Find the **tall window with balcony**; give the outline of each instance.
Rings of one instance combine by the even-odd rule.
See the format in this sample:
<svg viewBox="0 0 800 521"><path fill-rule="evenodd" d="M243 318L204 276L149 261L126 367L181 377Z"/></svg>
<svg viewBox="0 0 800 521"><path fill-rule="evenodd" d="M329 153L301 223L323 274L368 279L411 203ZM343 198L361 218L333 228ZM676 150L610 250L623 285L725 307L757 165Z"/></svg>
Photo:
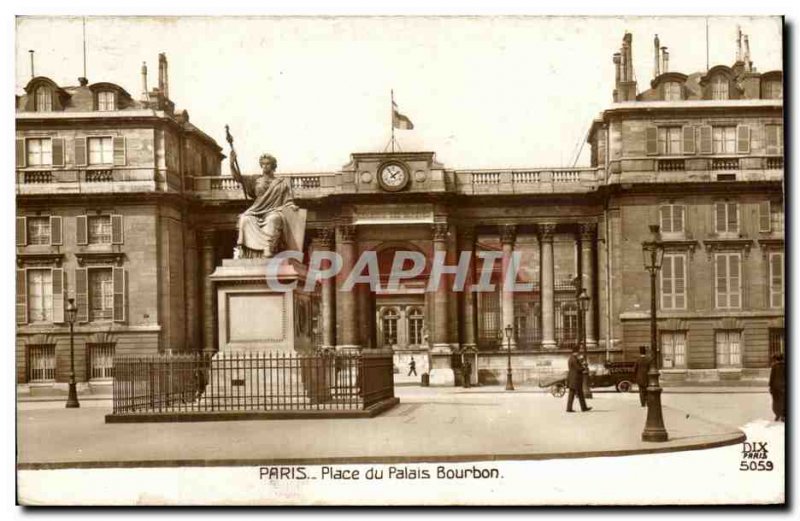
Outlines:
<svg viewBox="0 0 800 521"><path fill-rule="evenodd" d="M116 94L112 91L101 91L97 93L97 111L112 111L116 110Z"/></svg>
<svg viewBox="0 0 800 521"><path fill-rule="evenodd" d="M716 309L740 309L742 304L741 293L741 254L737 252L735 253L719 253L715 255L716 283L715 291Z"/></svg>
<svg viewBox="0 0 800 521"><path fill-rule="evenodd" d="M44 167L48 167L52 166L52 142L50 138L32 138L27 140L26 144L27 148L27 166Z"/></svg>
<svg viewBox="0 0 800 521"><path fill-rule="evenodd" d="M37 112L49 112L53 110L52 95L52 90L47 87L39 87L35 90L34 99L34 110Z"/></svg>
<svg viewBox="0 0 800 521"><path fill-rule="evenodd" d="M658 150L661 155L680 155L682 152L681 146L682 134L682 127L676 126L671 126L667 127L658 127Z"/></svg>
<svg viewBox="0 0 800 521"><path fill-rule="evenodd" d="M661 347L662 369L686 369L686 331L663 331L661 334Z"/></svg>
<svg viewBox="0 0 800 521"><path fill-rule="evenodd" d="M727 78L723 76L716 76L712 79L711 86L711 100L729 100L729 82Z"/></svg>
<svg viewBox="0 0 800 521"><path fill-rule="evenodd" d="M112 233L111 215L94 215L87 218L88 236L88 244L111 244Z"/></svg>
<svg viewBox="0 0 800 521"><path fill-rule="evenodd" d="M16 288L17 324L46 324L63 322L63 292L64 288L63 269L59 268L29 268L17 270Z"/></svg>
<svg viewBox="0 0 800 521"><path fill-rule="evenodd" d="M114 294L113 289L112 268L92 268L88 270L89 286L89 321L111 321L113 317L113 303Z"/></svg>
<svg viewBox="0 0 800 521"><path fill-rule="evenodd" d="M741 367L741 331L737 330L717 330L715 333L715 342L716 362L717 368L736 367Z"/></svg>
<svg viewBox="0 0 800 521"><path fill-rule="evenodd" d="M784 259L783 252L770 252L769 257L769 278L770 282L769 293L770 308L782 308L784 305Z"/></svg>
<svg viewBox="0 0 800 521"><path fill-rule="evenodd" d="M686 309L687 299L686 290L687 286L686 281L686 255L683 253L668 253L664 255L661 273L661 308L664 310L681 310Z"/></svg>
<svg viewBox="0 0 800 521"><path fill-rule="evenodd" d="M730 125L732 126L713 126L712 138L713 154L736 154L736 126Z"/></svg>
<svg viewBox="0 0 800 521"><path fill-rule="evenodd" d="M715 205L715 230L718 235L736 235L739 231L739 220L738 203L734 202L717 202Z"/></svg>

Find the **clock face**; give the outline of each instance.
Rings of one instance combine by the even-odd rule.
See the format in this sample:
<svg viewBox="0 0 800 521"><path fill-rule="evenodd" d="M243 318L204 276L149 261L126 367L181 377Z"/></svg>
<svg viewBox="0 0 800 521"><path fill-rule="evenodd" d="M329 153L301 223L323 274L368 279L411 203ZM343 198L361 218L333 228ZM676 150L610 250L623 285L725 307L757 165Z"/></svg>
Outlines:
<svg viewBox="0 0 800 521"><path fill-rule="evenodd" d="M383 188L387 190L394 191L402 189L408 183L408 175L407 170L400 165L395 163L391 163L381 167L379 174L379 181Z"/></svg>

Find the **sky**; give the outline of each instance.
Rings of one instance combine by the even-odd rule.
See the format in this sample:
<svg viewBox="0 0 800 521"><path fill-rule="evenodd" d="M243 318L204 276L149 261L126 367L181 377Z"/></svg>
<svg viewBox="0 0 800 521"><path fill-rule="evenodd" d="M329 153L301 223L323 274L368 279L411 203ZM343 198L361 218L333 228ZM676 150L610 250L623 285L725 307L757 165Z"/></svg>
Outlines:
<svg viewBox="0 0 800 521"><path fill-rule="evenodd" d="M227 155L224 126L230 125L242 169L257 172L259 155L266 151L278 157L280 172L336 171L349 161L349 153L383 151L390 140L390 93L392 89L400 111L413 121L415 129L395 131L402 151L431 150L448 169L513 168L588 165L589 145L581 146L593 118L610 105L614 80L613 53L618 52L625 30L633 34L633 57L639 92L649 87L653 69L653 36L657 33L670 54L670 70L689 73L706 69L706 17L453 17L86 17L87 73L90 82L116 82L137 99L141 91L141 64L146 61L149 70L148 87L156 86L159 51L168 56L170 96L179 110L186 109L192 122L218 141ZM75 85L83 72L83 25L81 17L17 17L16 28L16 91L19 95L30 78L29 50L35 50L35 74L49 77L61 85ZM781 20L776 17L708 17L710 65L733 65L736 27L749 34L752 60L760 72L782 68Z"/></svg>

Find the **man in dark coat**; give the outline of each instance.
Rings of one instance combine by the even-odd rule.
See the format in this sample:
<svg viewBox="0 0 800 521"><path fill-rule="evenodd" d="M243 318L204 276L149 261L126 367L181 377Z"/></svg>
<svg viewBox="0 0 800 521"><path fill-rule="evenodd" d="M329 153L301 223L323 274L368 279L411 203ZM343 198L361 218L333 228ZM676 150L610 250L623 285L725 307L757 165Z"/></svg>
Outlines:
<svg viewBox="0 0 800 521"><path fill-rule="evenodd" d="M583 365L579 359L577 348L574 348L568 360L568 367L567 384L569 388L567 408L567 412L574 412L573 408L574 398L577 395L581 409L581 411L587 411L592 409L587 406L583 392Z"/></svg>
<svg viewBox="0 0 800 521"><path fill-rule="evenodd" d="M771 369L769 381L769 388L772 399L772 408L775 415L775 421L785 421L785 391L786 387L785 380L785 364L783 354L777 354L773 359L773 363Z"/></svg>
<svg viewBox="0 0 800 521"><path fill-rule="evenodd" d="M641 406L645 407L647 402L646 400L647 396L648 376L650 365L652 360L646 353L646 346L643 345L639 347L640 354L634 366L634 371L636 383L638 387L640 402Z"/></svg>

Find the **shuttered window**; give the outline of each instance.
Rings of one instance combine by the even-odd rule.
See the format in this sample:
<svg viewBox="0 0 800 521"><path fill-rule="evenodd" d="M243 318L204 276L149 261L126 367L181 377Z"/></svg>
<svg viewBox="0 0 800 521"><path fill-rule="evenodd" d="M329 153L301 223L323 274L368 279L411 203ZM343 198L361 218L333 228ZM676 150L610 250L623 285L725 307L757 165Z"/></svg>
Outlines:
<svg viewBox="0 0 800 521"><path fill-rule="evenodd" d="M26 269L18 269L16 272L16 320L17 324L24 324L28 322L27 291L27 284Z"/></svg>
<svg viewBox="0 0 800 521"><path fill-rule="evenodd" d="M715 340L716 362L718 368L733 367L741 367L741 331L737 330L717 330L715 333Z"/></svg>
<svg viewBox="0 0 800 521"><path fill-rule="evenodd" d="M77 322L87 322L89 319L89 302L88 297L89 293L88 284L88 277L87 268L75 268L75 302L77 309Z"/></svg>
<svg viewBox="0 0 800 521"><path fill-rule="evenodd" d="M769 272L770 287L769 291L770 307L775 308L782 308L784 305L784 259L782 252L771 252L769 255Z"/></svg>
<svg viewBox="0 0 800 521"><path fill-rule="evenodd" d="M50 138L29 138L26 143L27 153L27 166L53 166L52 146L52 142Z"/></svg>
<svg viewBox="0 0 800 521"><path fill-rule="evenodd" d="M766 155L783 155L783 125L775 124L769 124L765 126Z"/></svg>
<svg viewBox="0 0 800 521"><path fill-rule="evenodd" d="M112 268L89 268L88 272L89 298L89 317L90 321L110 321L113 317L114 293L112 273Z"/></svg>
<svg viewBox="0 0 800 521"><path fill-rule="evenodd" d="M30 216L26 218L27 224L27 244L32 245L50 245L51 241L51 221L49 216Z"/></svg>
<svg viewBox="0 0 800 521"><path fill-rule="evenodd" d="M715 255L716 276L715 294L716 292L716 308L721 309L737 309L741 307L741 253L719 253Z"/></svg>
<svg viewBox="0 0 800 521"><path fill-rule="evenodd" d="M51 269L27 269L27 276L28 323L51 323L53 320L53 313L52 274Z"/></svg>
<svg viewBox="0 0 800 521"><path fill-rule="evenodd" d="M715 229L717 233L738 233L739 229L738 208L738 204L735 202L717 202L715 205Z"/></svg>
<svg viewBox="0 0 800 521"><path fill-rule="evenodd" d="M661 346L662 368L667 369L679 369L686 368L686 331L665 331L661 333Z"/></svg>
<svg viewBox="0 0 800 521"><path fill-rule="evenodd" d="M681 205L668 204L660 206L660 226L662 233L684 233L684 226L685 206Z"/></svg>
<svg viewBox="0 0 800 521"><path fill-rule="evenodd" d="M648 127L645 132L646 150L646 155L658 155L658 129L655 127Z"/></svg>
<svg viewBox="0 0 800 521"><path fill-rule="evenodd" d="M687 285L686 281L687 277L686 268L686 255L682 253L669 253L664 255L661 273L661 306L663 310L680 309L686 309L686 291Z"/></svg>
<svg viewBox="0 0 800 521"><path fill-rule="evenodd" d="M88 244L111 244L112 232L111 215L92 215L87 217L88 235Z"/></svg>

